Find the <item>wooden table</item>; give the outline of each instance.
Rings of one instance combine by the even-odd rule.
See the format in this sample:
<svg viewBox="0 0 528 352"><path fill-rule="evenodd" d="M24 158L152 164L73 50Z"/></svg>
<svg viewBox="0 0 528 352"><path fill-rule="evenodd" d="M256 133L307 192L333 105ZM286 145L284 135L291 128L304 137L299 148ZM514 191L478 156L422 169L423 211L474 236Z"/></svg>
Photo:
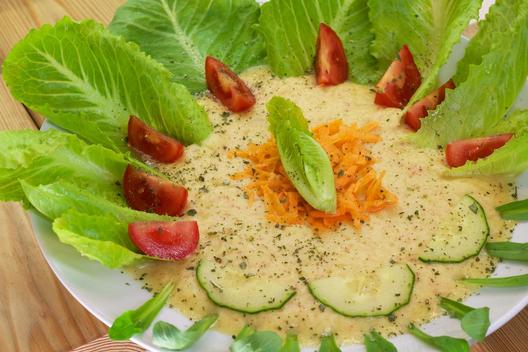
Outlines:
<svg viewBox="0 0 528 352"><path fill-rule="evenodd" d="M80 305L60 284L47 265L38 247L28 218L20 205L11 203L2 203L0 207L0 337L0 351L68 351L102 336L106 333L107 328ZM122 0L0 0L0 65L15 43L25 36L30 29L46 23L52 23L66 15L76 19L93 18L106 24L110 21L116 8L125 1ZM483 352L488 351L505 352L528 351L528 309L526 309L504 327L486 339L484 343L474 346L473 351ZM29 128L34 129L39 127L43 118L13 100L2 79L0 81L0 130Z"/></svg>

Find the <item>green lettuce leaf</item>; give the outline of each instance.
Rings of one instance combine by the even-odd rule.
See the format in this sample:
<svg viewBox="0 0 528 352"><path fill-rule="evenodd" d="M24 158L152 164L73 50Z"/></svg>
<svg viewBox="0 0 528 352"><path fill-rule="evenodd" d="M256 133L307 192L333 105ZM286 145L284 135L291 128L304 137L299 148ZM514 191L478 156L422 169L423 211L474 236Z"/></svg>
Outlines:
<svg viewBox="0 0 528 352"><path fill-rule="evenodd" d="M370 10L369 14L375 36L371 49L371 53L380 60L380 64L385 68L393 61L404 44L408 45L422 76L422 84L412 98L411 104L429 94L438 86L438 73L449 57L454 45L460 41L461 35L471 19L476 18L481 4L481 0L417 0L411 1L389 0L367 0Z"/></svg>
<svg viewBox="0 0 528 352"><path fill-rule="evenodd" d="M69 144L76 136L63 133L57 130L51 130L41 133L35 130L28 130L4 131L0 131L0 144L2 147L2 153L0 153L0 168L5 169L13 169L27 165L36 158L53 153L59 147Z"/></svg>
<svg viewBox="0 0 528 352"><path fill-rule="evenodd" d="M261 7L253 0L197 0L193 1L183 0L128 0L116 13L109 27L110 31L138 44L146 52L172 72L174 81L184 85L192 91L199 91L205 88L204 68L206 55L210 55L219 59L236 72L240 72L249 67L256 66L263 63L265 55L264 42L252 26L258 22Z"/></svg>
<svg viewBox="0 0 528 352"><path fill-rule="evenodd" d="M24 194L19 181L24 181L29 184L36 185L52 183L61 179L66 179L82 188L91 190L100 195L119 203L123 203L121 182L126 166L131 163L144 169L151 170L139 162L127 160L124 155L115 152L98 145L89 145L72 134L52 130L44 132L34 131L16 131L0 132L0 145L9 145L0 158L0 164L8 167L0 167L0 200L8 201L23 201L27 204Z"/></svg>
<svg viewBox="0 0 528 352"><path fill-rule="evenodd" d="M528 131L528 110L518 110L499 120L499 122L490 130L490 135L495 135L508 133L512 133L518 136L525 135Z"/></svg>
<svg viewBox="0 0 528 352"><path fill-rule="evenodd" d="M470 64L466 79L454 90L447 91L445 101L433 112L427 118L423 119L421 129L411 138L420 145L432 147L442 146L452 141L474 137L490 135L512 105L525 83L528 72L528 15L528 2L523 1L515 14L505 13L500 15L508 17L509 25L497 32L494 38L495 43L487 53L481 57L481 62L477 65ZM491 26L495 27L493 22L500 18L498 14L483 22L482 27Z"/></svg>
<svg viewBox="0 0 528 352"><path fill-rule="evenodd" d="M148 329L148 328L164 306L174 290L174 283L169 283L163 288L161 292L136 309L127 311L120 315L113 323L108 332L110 338L114 340L125 340L130 339L133 335L141 333Z"/></svg>
<svg viewBox="0 0 528 352"><path fill-rule="evenodd" d="M287 76L300 76L312 70L316 51L316 42L320 23L324 23L333 28L342 40L348 60L350 70L350 78L361 83L375 82L381 75L377 62L369 53L369 46L373 38L371 27L368 16L367 0L327 0L323 1L313 0L272 0L262 5L262 12L258 29L263 36L267 47L268 62L274 73L282 77Z"/></svg>
<svg viewBox="0 0 528 352"><path fill-rule="evenodd" d="M90 215L78 212L72 209L63 214L54 221L54 225L60 226L61 228L93 240L104 241L109 241L119 245L131 251L138 252L137 248L130 239L128 232L128 224L117 221L113 216L107 215Z"/></svg>
<svg viewBox="0 0 528 352"><path fill-rule="evenodd" d="M121 180L127 165L131 164L150 173L163 177L159 172L132 158L98 145L89 145L73 134L52 130L44 131L25 130L21 131L8 131L0 132L0 145L8 145L0 157L0 200L9 201L22 201L28 205L19 181L23 181L33 185L47 184L63 179L84 189L88 189L99 195L118 203L123 203Z"/></svg>
<svg viewBox="0 0 528 352"><path fill-rule="evenodd" d="M34 186L24 181L20 181L25 195L32 206L49 219L56 219L66 212L71 209L77 210L78 212L90 215L98 215L105 214L114 218L118 221L126 224L137 221L161 221L174 219L170 217L138 211L131 209L107 199L89 190L84 189L66 181L61 180L47 185Z"/></svg>
<svg viewBox="0 0 528 352"><path fill-rule="evenodd" d="M460 167L450 169L445 172L446 176L459 177L484 176L495 175L512 175L519 174L528 169L528 133L519 137L515 137L504 146L494 151L493 154L486 158L477 160L476 162L468 162L464 165Z"/></svg>
<svg viewBox="0 0 528 352"><path fill-rule="evenodd" d="M490 8L489 12L486 16L486 20L480 25L477 33L469 43L465 50L464 58L458 64L457 71L454 80L457 85L466 80L469 73L470 65L477 65L481 64L483 56L492 50L493 46L498 42L502 40L502 31L512 25L512 20L520 10L521 12L523 0L497 0L494 5Z"/></svg>
<svg viewBox="0 0 528 352"><path fill-rule="evenodd" d="M44 115L53 123L65 129L76 133L92 143L97 143L117 151L127 151L126 138L129 115L135 115L156 129L187 144L198 143L207 137L212 128L207 115L184 86L171 82L171 74L160 64L139 50L136 44L129 43L105 30L102 25L90 20L77 23L66 17L53 26L47 25L32 31L14 47L3 64L3 76L13 96L32 109Z"/></svg>
<svg viewBox="0 0 528 352"><path fill-rule="evenodd" d="M331 163L325 151L315 140L308 129L308 125L300 108L291 101L280 97L273 97L267 105L270 129L276 140L279 153L284 168L293 184L302 196L312 207L325 212L334 212L336 208L336 192L334 182L334 176Z"/></svg>
<svg viewBox="0 0 528 352"><path fill-rule="evenodd" d="M80 254L111 268L117 268L129 265L139 260L147 258L137 252L137 249L128 237L127 225L119 222L110 216L101 216L81 214L74 210L70 210L57 219L53 223L53 230L57 235L61 242L73 246Z"/></svg>
<svg viewBox="0 0 528 352"><path fill-rule="evenodd" d="M186 330L182 331L172 324L162 321L157 322L154 326L153 331L153 344L158 347L177 351L186 349L195 344L212 325L219 319L217 314L212 315L209 315L196 322Z"/></svg>

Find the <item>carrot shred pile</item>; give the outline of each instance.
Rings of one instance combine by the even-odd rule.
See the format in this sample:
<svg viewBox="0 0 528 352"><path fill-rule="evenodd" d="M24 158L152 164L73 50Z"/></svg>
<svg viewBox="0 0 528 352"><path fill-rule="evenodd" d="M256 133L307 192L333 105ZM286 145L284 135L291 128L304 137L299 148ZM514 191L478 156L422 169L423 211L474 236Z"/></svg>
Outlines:
<svg viewBox="0 0 528 352"><path fill-rule="evenodd" d="M334 229L343 223L349 223L359 230L362 223L368 221L370 213L378 212L397 203L397 197L382 186L384 172L378 174L373 167L375 161L367 150L365 145L379 142L382 138L373 132L379 127L377 123L372 122L360 127L355 124L345 126L340 118L314 128L313 133L314 137L328 153L333 168L337 197L337 210L335 214L324 213L313 208L301 197L289 179L281 163L275 140L271 139L263 145L250 144L246 150L235 150L230 152L229 158L239 157L250 161L244 170L231 176L235 180L250 179L244 188L251 206L257 196L265 201L267 219L278 224L309 224L318 232Z"/></svg>

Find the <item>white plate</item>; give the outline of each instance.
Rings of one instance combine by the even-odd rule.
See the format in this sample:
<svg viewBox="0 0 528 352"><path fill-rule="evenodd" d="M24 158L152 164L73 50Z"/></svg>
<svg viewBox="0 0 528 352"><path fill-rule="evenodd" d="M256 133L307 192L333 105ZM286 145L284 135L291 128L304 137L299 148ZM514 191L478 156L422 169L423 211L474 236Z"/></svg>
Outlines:
<svg viewBox="0 0 528 352"><path fill-rule="evenodd" d="M37 239L44 255L50 266L60 281L77 300L96 317L108 325L119 315L126 310L137 307L152 295L142 289L140 284L118 270L112 270L80 256L72 247L60 243L52 231L49 221L31 211L31 218ZM490 334L511 319L528 304L528 290L524 288L485 288L467 300L467 304L473 306L489 306L491 311L491 326L488 332ZM210 331L189 351L214 352L226 352L232 341L231 337L214 331ZM447 317L441 317L426 325L424 330L434 335L446 335L458 337L465 337L457 322ZM433 351L410 335L401 335L391 340L401 352ZM508 276L528 273L528 266L510 262L500 263L493 276ZM165 308L158 318L172 323L181 328L186 328L192 323L176 310ZM447 80L454 72L457 59L462 57L466 42L462 41L454 50L453 56L441 73L441 78ZM143 335L133 338L134 342L152 351L160 351L151 344L151 329ZM528 233L528 222L517 225L512 240L519 242L527 242L522 233ZM517 181L520 199L528 196L528 172ZM528 107L528 84L523 91L516 106ZM353 345L343 348L344 352L365 351L362 345ZM303 351L313 351L313 349L303 349Z"/></svg>

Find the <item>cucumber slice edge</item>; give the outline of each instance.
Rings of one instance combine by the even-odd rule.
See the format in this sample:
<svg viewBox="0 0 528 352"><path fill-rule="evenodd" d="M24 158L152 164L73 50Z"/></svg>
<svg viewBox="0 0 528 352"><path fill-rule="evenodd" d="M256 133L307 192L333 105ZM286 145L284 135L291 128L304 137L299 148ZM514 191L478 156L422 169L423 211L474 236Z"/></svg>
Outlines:
<svg viewBox="0 0 528 352"><path fill-rule="evenodd" d="M290 291L282 301L279 301L279 305L271 305L268 307L263 307L262 309L252 310L246 310L234 307L228 304L221 303L211 295L209 291L202 282L200 278L200 270L204 261L202 258L199 262L195 270L195 274L198 284L206 294L209 300L219 307L229 309L238 312L252 315L268 311L271 311L281 309L285 305L296 295L297 291L292 288Z"/></svg>
<svg viewBox="0 0 528 352"><path fill-rule="evenodd" d="M338 314L346 317L353 318L358 318L377 317L388 316L393 313L410 303L416 280L416 276L414 272L408 264L405 264L406 267L411 276L411 285L409 289L409 293L406 300L402 303L395 307L392 311L376 314L348 314L339 310L326 301L325 301L315 294L311 285L308 282L307 285L308 289L313 298L317 301L328 307Z"/></svg>
<svg viewBox="0 0 528 352"><path fill-rule="evenodd" d="M432 263L455 264L460 263L471 258L478 256L486 244L490 234L490 229L486 214L482 205L472 196L467 193L464 197L470 198L473 202L473 204L476 204L478 208L481 212L481 217L483 220L485 225L486 231L484 238L479 248L475 251L467 255L457 259L444 259L446 260L438 259L428 259L428 257L423 255L423 254L418 258L421 262L429 264Z"/></svg>

